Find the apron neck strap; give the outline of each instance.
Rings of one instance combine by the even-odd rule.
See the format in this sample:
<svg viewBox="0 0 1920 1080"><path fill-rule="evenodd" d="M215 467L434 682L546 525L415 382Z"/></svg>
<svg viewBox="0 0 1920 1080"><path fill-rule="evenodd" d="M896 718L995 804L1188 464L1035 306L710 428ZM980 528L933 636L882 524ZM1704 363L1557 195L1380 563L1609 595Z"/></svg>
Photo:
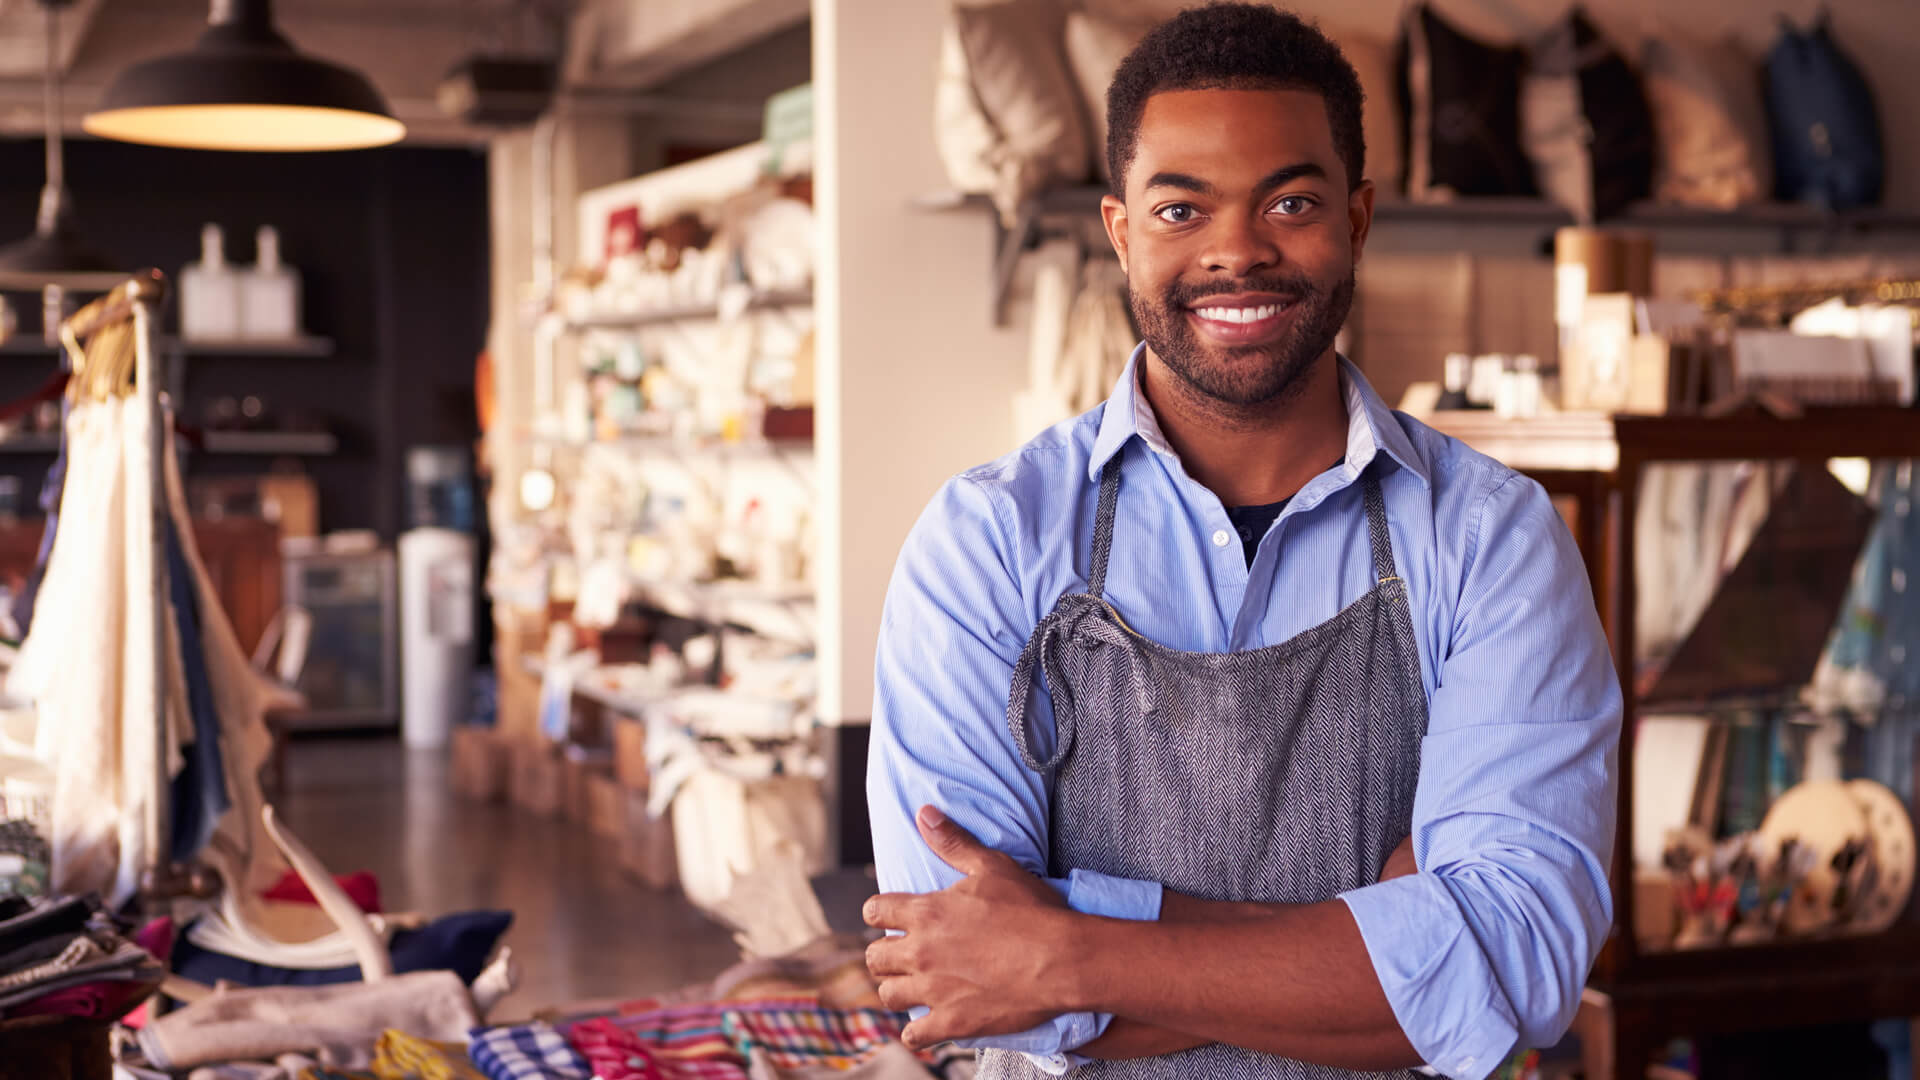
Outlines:
<svg viewBox="0 0 1920 1080"><path fill-rule="evenodd" d="M1091 567L1088 590L1089 594L1097 598L1103 598L1104 586L1112 543L1120 475L1120 465L1124 450L1115 453L1103 469L1094 531Z"/></svg>
<svg viewBox="0 0 1920 1080"><path fill-rule="evenodd" d="M1363 478L1363 500L1367 519L1375 576L1378 583L1399 579L1392 549L1381 486L1376 474L1370 469Z"/></svg>

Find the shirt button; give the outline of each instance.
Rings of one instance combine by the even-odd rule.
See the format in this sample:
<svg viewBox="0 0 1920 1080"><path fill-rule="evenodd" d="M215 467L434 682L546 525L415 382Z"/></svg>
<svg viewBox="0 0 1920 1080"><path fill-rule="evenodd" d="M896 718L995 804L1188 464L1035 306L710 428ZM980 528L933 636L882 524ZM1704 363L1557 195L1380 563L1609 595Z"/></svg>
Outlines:
<svg viewBox="0 0 1920 1080"><path fill-rule="evenodd" d="M1476 1062L1476 1058L1470 1056L1464 1059L1459 1063L1458 1068L1462 1070L1469 1070L1473 1068Z"/></svg>
<svg viewBox="0 0 1920 1080"><path fill-rule="evenodd" d="M1226 547L1231 541L1231 536L1226 530L1216 530L1212 536L1212 542L1217 547Z"/></svg>
<svg viewBox="0 0 1920 1080"><path fill-rule="evenodd" d="M1907 584L1907 577L1904 570L1896 567L1891 571L1891 587L1896 592L1904 592Z"/></svg>

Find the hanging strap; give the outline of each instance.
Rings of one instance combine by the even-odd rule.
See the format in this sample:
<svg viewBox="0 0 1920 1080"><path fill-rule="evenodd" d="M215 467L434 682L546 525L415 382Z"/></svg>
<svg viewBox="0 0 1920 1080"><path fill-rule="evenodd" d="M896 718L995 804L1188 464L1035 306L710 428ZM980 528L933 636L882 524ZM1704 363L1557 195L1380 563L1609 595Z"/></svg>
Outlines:
<svg viewBox="0 0 1920 1080"><path fill-rule="evenodd" d="M1363 482L1363 498L1370 538L1370 544L1376 581L1381 584L1399 581L1389 533L1382 491L1377 477L1370 470Z"/></svg>
<svg viewBox="0 0 1920 1080"><path fill-rule="evenodd" d="M1122 452L1116 452L1103 469L1095 522L1088 593L1095 598L1103 598L1105 580L1113 538Z"/></svg>

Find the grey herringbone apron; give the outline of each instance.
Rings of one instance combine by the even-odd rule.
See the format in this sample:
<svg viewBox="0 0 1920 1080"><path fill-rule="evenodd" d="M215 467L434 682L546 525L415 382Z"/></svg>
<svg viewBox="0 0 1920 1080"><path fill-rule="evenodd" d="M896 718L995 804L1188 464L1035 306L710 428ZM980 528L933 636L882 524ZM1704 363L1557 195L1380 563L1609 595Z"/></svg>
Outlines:
<svg viewBox="0 0 1920 1080"><path fill-rule="evenodd" d="M1088 592L1065 595L1034 631L1014 672L1008 710L1010 731L1028 765L1051 778L1051 873L1062 877L1075 868L1152 882L1205 899L1306 904L1374 882L1391 851L1408 835L1427 711L1404 583L1396 571L1379 482L1370 472L1362 482L1376 587L1333 617L1285 642L1251 651L1210 655L1172 650L1134 633L1103 595L1120 479L1118 454L1102 472ZM1361 1075L1216 1044L1165 1057L1091 1064L1073 1075L1092 1078L1323 1078ZM1039 760L1028 727L1036 667L1044 674L1058 732L1053 756ZM1045 1076L1017 1053L985 1052L981 1074L990 1078Z"/></svg>

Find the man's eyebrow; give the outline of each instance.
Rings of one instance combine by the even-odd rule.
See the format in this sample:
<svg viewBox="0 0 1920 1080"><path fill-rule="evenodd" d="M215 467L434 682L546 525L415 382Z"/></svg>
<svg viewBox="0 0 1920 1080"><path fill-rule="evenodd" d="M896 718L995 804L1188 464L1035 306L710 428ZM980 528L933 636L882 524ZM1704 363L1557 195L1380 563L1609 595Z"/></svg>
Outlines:
<svg viewBox="0 0 1920 1080"><path fill-rule="evenodd" d="M1206 181L1187 174L1165 171L1157 173L1150 177L1145 186L1147 190L1159 187L1170 187L1208 196L1217 196L1218 193L1214 186Z"/></svg>
<svg viewBox="0 0 1920 1080"><path fill-rule="evenodd" d="M1321 165L1310 162L1304 162L1281 167L1268 174L1258 185L1256 191L1267 191L1306 178L1326 179L1328 174Z"/></svg>

